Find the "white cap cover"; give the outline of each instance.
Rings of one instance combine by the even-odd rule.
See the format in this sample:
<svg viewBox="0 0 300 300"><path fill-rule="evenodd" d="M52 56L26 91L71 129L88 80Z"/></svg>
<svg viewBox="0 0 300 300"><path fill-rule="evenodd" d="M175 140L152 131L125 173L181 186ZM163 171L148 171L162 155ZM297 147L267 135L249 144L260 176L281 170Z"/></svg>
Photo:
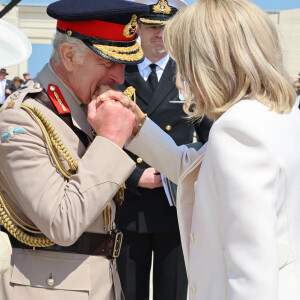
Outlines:
<svg viewBox="0 0 300 300"><path fill-rule="evenodd" d="M31 55L32 51L32 47L30 42L26 35L21 31L17 28L11 24L5 21L0 19L0 68L14 65L18 64L27 59Z"/></svg>

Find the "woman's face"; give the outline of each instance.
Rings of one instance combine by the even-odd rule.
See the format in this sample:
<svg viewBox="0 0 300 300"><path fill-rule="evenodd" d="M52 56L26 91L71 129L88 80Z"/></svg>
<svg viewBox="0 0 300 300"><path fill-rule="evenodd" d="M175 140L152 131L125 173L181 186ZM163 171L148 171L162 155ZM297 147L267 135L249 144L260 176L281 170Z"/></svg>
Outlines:
<svg viewBox="0 0 300 300"><path fill-rule="evenodd" d="M18 89L21 87L21 82L19 81L15 81L14 84L17 90Z"/></svg>

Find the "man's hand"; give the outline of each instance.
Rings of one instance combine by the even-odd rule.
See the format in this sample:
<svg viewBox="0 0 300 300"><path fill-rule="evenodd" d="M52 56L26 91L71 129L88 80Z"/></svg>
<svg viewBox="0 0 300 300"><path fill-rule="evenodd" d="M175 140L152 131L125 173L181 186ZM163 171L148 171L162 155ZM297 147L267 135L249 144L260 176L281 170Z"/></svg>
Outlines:
<svg viewBox="0 0 300 300"><path fill-rule="evenodd" d="M153 168L147 168L143 173L138 183L138 186L144 188L152 189L156 188L161 187L163 186L162 179L160 175L161 174L157 175L159 173Z"/></svg>
<svg viewBox="0 0 300 300"><path fill-rule="evenodd" d="M136 135L136 133L140 130L139 125L143 122L145 118L145 114L143 112L136 103L135 103L124 94L122 92L113 90L109 90L97 97L97 106L100 105L105 102L110 100L114 100L120 102L123 106L128 108L129 109L135 114L135 122L133 130L133 134Z"/></svg>
<svg viewBox="0 0 300 300"><path fill-rule="evenodd" d="M106 91L99 96L97 98L97 102L98 104L102 102L104 102L108 100L114 100L119 102L125 107L129 109L133 112L134 112L135 108L135 103L130 99L123 93L120 91L119 91L111 90L111 89Z"/></svg>
<svg viewBox="0 0 300 300"><path fill-rule="evenodd" d="M97 105L95 96L88 106L88 121L95 131L97 135L102 136L110 140L122 148L131 135L133 128L135 120L134 114L120 103L116 101L109 100Z"/></svg>

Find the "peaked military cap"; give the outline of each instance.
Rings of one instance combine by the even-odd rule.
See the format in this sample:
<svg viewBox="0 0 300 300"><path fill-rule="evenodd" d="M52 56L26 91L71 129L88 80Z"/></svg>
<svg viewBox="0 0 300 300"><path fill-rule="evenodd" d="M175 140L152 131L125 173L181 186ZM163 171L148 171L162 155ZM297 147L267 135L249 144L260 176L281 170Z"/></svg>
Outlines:
<svg viewBox="0 0 300 300"><path fill-rule="evenodd" d="M140 3L145 4L149 6L149 13L146 15L139 18L139 22L143 24L152 25L165 25L169 18L175 15L179 9L183 8L187 6L186 2L182 0L134 0L135 3Z"/></svg>
<svg viewBox="0 0 300 300"><path fill-rule="evenodd" d="M140 63L144 58L143 52L140 46L136 41L137 37L136 33L138 17L148 13L148 6L138 3L121 0L61 0L50 4L47 8L47 14L57 20L57 31L79 39L92 50L103 57L112 61L120 63L133 64Z"/></svg>

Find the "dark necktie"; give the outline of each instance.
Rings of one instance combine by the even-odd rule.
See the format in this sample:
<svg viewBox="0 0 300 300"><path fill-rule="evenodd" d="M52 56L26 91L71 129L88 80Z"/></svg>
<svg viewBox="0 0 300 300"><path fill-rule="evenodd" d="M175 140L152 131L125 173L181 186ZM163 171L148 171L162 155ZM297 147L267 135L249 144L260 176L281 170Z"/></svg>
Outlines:
<svg viewBox="0 0 300 300"><path fill-rule="evenodd" d="M154 64L150 64L149 67L151 68L151 72L147 80L148 83L153 92L154 92L158 84L158 79L156 71L156 66L158 65Z"/></svg>

